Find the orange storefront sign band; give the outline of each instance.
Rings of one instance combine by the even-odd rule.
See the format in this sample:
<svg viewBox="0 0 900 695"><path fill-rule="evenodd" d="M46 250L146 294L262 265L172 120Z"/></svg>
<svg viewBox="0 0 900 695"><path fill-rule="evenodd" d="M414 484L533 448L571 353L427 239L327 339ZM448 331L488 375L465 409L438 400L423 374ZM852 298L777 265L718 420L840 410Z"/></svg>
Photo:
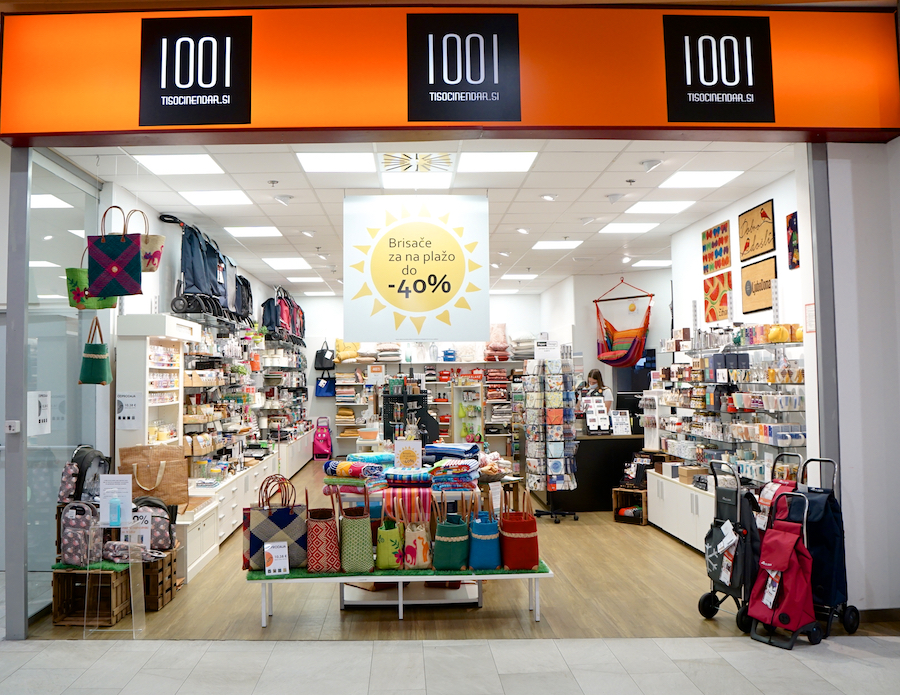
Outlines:
<svg viewBox="0 0 900 695"><path fill-rule="evenodd" d="M4 16L0 135L10 141L59 134L159 131L222 131L320 129L400 129L466 126L466 122L409 121L407 54L407 14L444 13L448 10L392 8L342 8L334 9L285 9L173 13L116 13ZM748 17L769 17L774 121L762 123L678 123L668 120L663 15L730 15L734 12L696 10L496 7L463 10L467 13L517 14L521 105L520 120L470 122L477 127L505 129L657 129L724 128L825 131L862 130L875 132L900 130L900 85L894 17L891 13L785 11L736 13ZM252 55L249 123L141 126L139 115L141 84L141 35L143 18L237 16L252 18ZM471 81L483 80L478 99L493 100L490 59L469 73ZM742 60L750 47L731 39L708 47ZM490 38L467 45L472 55L490 55ZM713 75L716 63L709 63L703 80L729 78L727 65ZM692 43L690 57L694 60L705 45Z"/></svg>

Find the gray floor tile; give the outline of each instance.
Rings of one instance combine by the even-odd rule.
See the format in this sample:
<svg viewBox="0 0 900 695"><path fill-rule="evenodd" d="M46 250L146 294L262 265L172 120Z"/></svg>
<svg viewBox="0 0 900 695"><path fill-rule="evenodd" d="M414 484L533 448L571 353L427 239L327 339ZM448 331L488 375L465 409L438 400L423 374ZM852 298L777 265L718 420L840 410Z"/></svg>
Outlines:
<svg viewBox="0 0 900 695"><path fill-rule="evenodd" d="M131 680L145 665L152 655L152 652L128 652L123 656L113 657L111 653L106 658L98 660L89 668L72 684L72 688L85 689L92 687L108 687L118 690L126 686Z"/></svg>
<svg viewBox="0 0 900 695"><path fill-rule="evenodd" d="M754 677L747 677L764 695L842 695L840 690L815 674L803 679L779 677L768 674L761 674ZM863 692L867 692L864 685L859 684L853 695Z"/></svg>
<svg viewBox="0 0 900 695"><path fill-rule="evenodd" d="M115 642L109 651L110 653L117 652L155 652L168 642L161 640L121 640Z"/></svg>
<svg viewBox="0 0 900 695"><path fill-rule="evenodd" d="M192 668L150 669L145 668L137 673L121 691L121 695L175 695L191 673Z"/></svg>
<svg viewBox="0 0 900 695"><path fill-rule="evenodd" d="M259 679L259 673L232 671L225 673L211 669L207 671L199 672L195 669L177 692L180 695L249 695L253 693ZM286 682L283 687L287 688ZM304 692L308 692L304 687Z"/></svg>
<svg viewBox="0 0 900 695"><path fill-rule="evenodd" d="M27 669L77 669L82 670L90 667L99 659L108 652L113 643L112 641L101 642L65 640L54 642L38 653L23 667Z"/></svg>
<svg viewBox="0 0 900 695"><path fill-rule="evenodd" d="M413 652L415 653L424 654L424 643L420 640L393 640L389 641L378 641L374 643L374 655L385 654L392 654Z"/></svg>
<svg viewBox="0 0 900 695"><path fill-rule="evenodd" d="M368 695L427 695L427 691L423 689L419 690L398 690L394 689L384 690L373 690L369 689Z"/></svg>
<svg viewBox="0 0 900 695"><path fill-rule="evenodd" d="M675 664L652 639L610 639L605 642L619 662L623 665L628 673L681 673Z"/></svg>
<svg viewBox="0 0 900 695"><path fill-rule="evenodd" d="M457 641L438 648L427 642L424 646L426 681L426 689L430 695L458 695L463 692L473 695L498 695L504 692L489 646L487 642L472 645L464 641Z"/></svg>
<svg viewBox="0 0 900 695"><path fill-rule="evenodd" d="M697 687L688 677L679 671L678 673L632 673L631 676L644 695L701 695L701 691Z"/></svg>
<svg viewBox="0 0 900 695"><path fill-rule="evenodd" d="M177 642L168 642L159 648L145 665L144 669L191 669L196 666L208 648L210 643L205 641L181 641Z"/></svg>
<svg viewBox="0 0 900 695"><path fill-rule="evenodd" d="M120 688L79 688L71 687L64 691L62 695L118 695L122 692Z"/></svg>
<svg viewBox="0 0 900 695"><path fill-rule="evenodd" d="M7 677L23 666L35 656L38 652L13 652L0 652L0 680Z"/></svg>
<svg viewBox="0 0 900 695"><path fill-rule="evenodd" d="M369 684L369 692L376 691L387 691L392 689L421 690L426 687L424 655L420 642L417 647L409 646L404 650L378 650L376 642L376 649L371 664Z"/></svg>
<svg viewBox="0 0 900 695"><path fill-rule="evenodd" d="M498 674L516 674L558 672L567 671L568 667L558 649L554 640L491 640L489 644Z"/></svg>
<svg viewBox="0 0 900 695"><path fill-rule="evenodd" d="M710 646L704 643L702 640L694 638L657 638L653 640L671 660L689 660L712 659L720 658L720 655Z"/></svg>
<svg viewBox="0 0 900 695"><path fill-rule="evenodd" d="M760 691L743 675L722 658L713 659L691 660L678 660L677 664L680 669L704 695L721 695L725 693L732 695L759 695Z"/></svg>
<svg viewBox="0 0 900 695"><path fill-rule="evenodd" d="M583 695L583 692L575 678L569 670L561 672L553 672L502 674L500 678L504 691L507 695Z"/></svg>
<svg viewBox="0 0 900 695"><path fill-rule="evenodd" d="M622 669L622 673L609 673L577 667L571 669L575 678L585 695L642 695L641 691L631 676Z"/></svg>
<svg viewBox="0 0 900 695"><path fill-rule="evenodd" d="M333 695L340 693L367 695L372 667L373 642L342 642L338 644L319 642L278 642L253 691L253 695L284 695L286 684L302 679L304 695Z"/></svg>
<svg viewBox="0 0 900 695"><path fill-rule="evenodd" d="M43 650L52 643L52 641L42 640L15 640L13 641L4 641L0 642L0 652L38 652Z"/></svg>
<svg viewBox="0 0 900 695"><path fill-rule="evenodd" d="M840 658L833 657L828 660L805 662L807 666L823 679L843 692L852 695L859 691L861 684L864 684L866 695L895 695L900 692L900 654L885 660L884 664L877 661Z"/></svg>
<svg viewBox="0 0 900 695"><path fill-rule="evenodd" d="M589 669L605 666L611 667L603 670L620 670L624 673L624 669L603 639L560 639L555 641L557 648L570 668L579 667Z"/></svg>
<svg viewBox="0 0 900 695"><path fill-rule="evenodd" d="M61 695L82 673L84 669L60 669L21 669L10 675L0 683L0 695Z"/></svg>
<svg viewBox="0 0 900 695"><path fill-rule="evenodd" d="M251 652L265 653L270 654L278 643L274 641L255 641L251 642L245 641L215 641L210 644L206 653L227 652L240 652L244 653Z"/></svg>

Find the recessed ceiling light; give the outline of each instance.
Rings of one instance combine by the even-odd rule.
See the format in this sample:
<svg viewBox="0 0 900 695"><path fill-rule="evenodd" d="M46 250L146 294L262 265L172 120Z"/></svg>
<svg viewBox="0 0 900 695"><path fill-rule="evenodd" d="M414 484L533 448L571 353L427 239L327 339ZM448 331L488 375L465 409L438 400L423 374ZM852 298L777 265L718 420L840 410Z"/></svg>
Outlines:
<svg viewBox="0 0 900 695"><path fill-rule="evenodd" d="M557 197L557 194L544 194L540 196L541 199L550 202L555 201Z"/></svg>
<svg viewBox="0 0 900 695"><path fill-rule="evenodd" d="M135 159L154 174L159 175L224 174L224 170L207 154L169 154L167 155L134 155Z"/></svg>
<svg viewBox="0 0 900 695"><path fill-rule="evenodd" d="M624 212L634 214L669 214L680 213L693 205L697 201L640 201L629 208Z"/></svg>
<svg viewBox="0 0 900 695"><path fill-rule="evenodd" d="M488 294L495 295L511 295L515 294L520 290L516 289L491 289Z"/></svg>
<svg viewBox="0 0 900 695"><path fill-rule="evenodd" d="M85 230L67 230L68 232L73 234L81 238L85 238Z"/></svg>
<svg viewBox="0 0 900 695"><path fill-rule="evenodd" d="M296 153L301 165L306 172L311 173L375 173L377 168L374 153Z"/></svg>
<svg viewBox="0 0 900 695"><path fill-rule="evenodd" d="M575 240L571 241L567 240L561 241L540 241L533 245L532 250L555 250L574 249L581 245L584 242L580 240Z"/></svg>
<svg viewBox="0 0 900 695"><path fill-rule="evenodd" d="M34 209L37 208L72 208L73 206L59 198L50 194L35 194L31 196L30 207Z"/></svg>
<svg viewBox="0 0 900 695"><path fill-rule="evenodd" d="M329 256L329 254L327 253L317 253L318 258L319 258L326 261Z"/></svg>
<svg viewBox="0 0 900 695"><path fill-rule="evenodd" d="M342 285L344 284L342 280L340 279L338 279L337 282Z"/></svg>
<svg viewBox="0 0 900 695"><path fill-rule="evenodd" d="M613 193L606 196L608 200L611 204L615 204L625 196L619 193Z"/></svg>
<svg viewBox="0 0 900 695"><path fill-rule="evenodd" d="M197 191L179 192L180 195L193 205L202 206L221 206L244 205L252 204L252 202L242 190L224 190L222 191Z"/></svg>
<svg viewBox="0 0 900 695"><path fill-rule="evenodd" d="M307 261L300 257L282 257L280 258L263 258L262 260L272 268L278 270L307 270L312 268Z"/></svg>
<svg viewBox="0 0 900 695"><path fill-rule="evenodd" d="M324 282L324 279L320 277L288 277L287 280L293 283L320 283Z"/></svg>
<svg viewBox="0 0 900 695"><path fill-rule="evenodd" d="M66 296L57 294L39 294L36 296L40 299L66 299Z"/></svg>
<svg viewBox="0 0 900 695"><path fill-rule="evenodd" d="M662 164L662 161L657 159L650 159L639 162L643 168L645 172L651 172Z"/></svg>
<svg viewBox="0 0 900 695"><path fill-rule="evenodd" d="M53 236L51 235L47 235L43 237L43 240L49 240L53 239Z"/></svg>
<svg viewBox="0 0 900 695"><path fill-rule="evenodd" d="M526 236L529 232L530 231L526 228L517 228L516 231L522 234L526 234Z"/></svg>
<svg viewBox="0 0 900 695"><path fill-rule="evenodd" d="M575 262L591 262L595 260L595 258L593 257L579 257L573 256L572 259Z"/></svg>
<svg viewBox="0 0 900 695"><path fill-rule="evenodd" d="M457 171L464 173L482 173L486 172L499 173L516 173L529 171L538 153L534 152L465 152L460 155Z"/></svg>
<svg viewBox="0 0 900 695"><path fill-rule="evenodd" d="M594 222L595 218L591 217L584 217L579 220L581 221L583 226L585 226L593 222Z"/></svg>
<svg viewBox="0 0 900 695"><path fill-rule="evenodd" d="M59 265L48 261L39 260L33 261L29 261L29 268L56 268L60 267Z"/></svg>
<svg viewBox="0 0 900 695"><path fill-rule="evenodd" d="M539 276L536 274L506 274L502 276L502 279L507 280L517 280L522 281L533 280Z"/></svg>
<svg viewBox="0 0 900 695"><path fill-rule="evenodd" d="M672 265L672 260L639 260L630 267L667 267Z"/></svg>
<svg viewBox="0 0 900 695"><path fill-rule="evenodd" d="M717 188L726 184L744 173L743 171L679 171L671 176L658 187L663 188Z"/></svg>
<svg viewBox="0 0 900 695"><path fill-rule="evenodd" d="M606 225L598 231L601 234L640 234L645 233L660 225L657 223L624 223L614 222Z"/></svg>
<svg viewBox="0 0 900 695"><path fill-rule="evenodd" d="M491 267L497 269L501 266L497 263L491 263Z"/></svg>
<svg viewBox="0 0 900 695"><path fill-rule="evenodd" d="M504 257L508 257L510 256L510 252L506 251L500 251L499 254L500 255Z"/></svg>
<svg viewBox="0 0 900 695"><path fill-rule="evenodd" d="M302 231L303 236L304 235L311 238L315 236L315 231L311 230L306 230Z"/></svg>
<svg viewBox="0 0 900 695"><path fill-rule="evenodd" d="M278 195L274 196L274 200L282 205L287 206L294 197L293 195L288 195Z"/></svg>
<svg viewBox="0 0 900 695"><path fill-rule="evenodd" d="M383 189L449 189L452 181L452 174L448 172L384 172L382 175Z"/></svg>
<svg viewBox="0 0 900 695"><path fill-rule="evenodd" d="M624 256L622 260L622 263L625 264L630 262L631 260L631 258L627 256Z"/></svg>
<svg viewBox="0 0 900 695"><path fill-rule="evenodd" d="M275 226L260 226L258 227L224 227L225 230L234 237L282 237L281 233Z"/></svg>
<svg viewBox="0 0 900 695"><path fill-rule="evenodd" d="M322 297L331 296L335 296L335 292L331 291L308 291L304 292L304 296L317 296Z"/></svg>

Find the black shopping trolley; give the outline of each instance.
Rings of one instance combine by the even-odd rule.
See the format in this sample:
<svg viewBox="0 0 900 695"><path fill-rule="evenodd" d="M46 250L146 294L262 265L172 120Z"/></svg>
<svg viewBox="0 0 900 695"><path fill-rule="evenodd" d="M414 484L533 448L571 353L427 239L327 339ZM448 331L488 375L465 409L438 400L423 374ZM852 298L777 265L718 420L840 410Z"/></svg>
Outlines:
<svg viewBox="0 0 900 695"><path fill-rule="evenodd" d="M711 619L716 615L721 605L730 597L737 606L736 623L741 632L750 633L752 621L747 612L751 592L758 570L760 547L760 538L754 513L759 507L751 491L742 487L740 475L732 465L723 461L716 460L708 462L715 481L716 514L705 539L705 555L708 575L711 581L711 591L701 596L697 609L704 618ZM716 466L727 469L735 479L736 488L720 485ZM736 540L726 546L725 541L731 530Z"/></svg>

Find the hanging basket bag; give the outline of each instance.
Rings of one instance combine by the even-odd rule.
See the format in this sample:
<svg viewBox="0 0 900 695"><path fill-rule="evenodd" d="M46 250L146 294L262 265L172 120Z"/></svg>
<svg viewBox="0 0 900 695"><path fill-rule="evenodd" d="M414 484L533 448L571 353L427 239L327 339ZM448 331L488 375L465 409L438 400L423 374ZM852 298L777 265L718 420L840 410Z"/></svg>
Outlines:
<svg viewBox="0 0 900 695"><path fill-rule="evenodd" d="M125 217L123 210L117 206L110 206L101 217L100 236L88 236L88 268L90 296L95 297L110 297L142 294L141 285L141 240L140 235L127 234L127 222L123 222L123 230L121 235L106 235L105 220L111 210L118 210Z"/></svg>
<svg viewBox="0 0 900 695"><path fill-rule="evenodd" d="M104 342L98 318L94 317L90 327L87 342L84 347L82 364L78 384L91 384L106 385L112 383L112 378L108 347ZM98 342L94 343L95 336Z"/></svg>
<svg viewBox="0 0 900 695"><path fill-rule="evenodd" d="M97 310L117 307L118 297L99 298L91 296L89 290L88 270L83 267L85 254L87 253L87 248L84 249L79 267L75 268L66 268L67 292L69 305L79 310Z"/></svg>
<svg viewBox="0 0 900 695"><path fill-rule="evenodd" d="M161 256L166 238L164 235L151 235L149 232L149 221L145 213L139 209L133 209L127 213L125 225L127 230L132 214L138 213L143 217L145 233L140 237L141 249L141 273L147 273L157 272L160 268Z"/></svg>

